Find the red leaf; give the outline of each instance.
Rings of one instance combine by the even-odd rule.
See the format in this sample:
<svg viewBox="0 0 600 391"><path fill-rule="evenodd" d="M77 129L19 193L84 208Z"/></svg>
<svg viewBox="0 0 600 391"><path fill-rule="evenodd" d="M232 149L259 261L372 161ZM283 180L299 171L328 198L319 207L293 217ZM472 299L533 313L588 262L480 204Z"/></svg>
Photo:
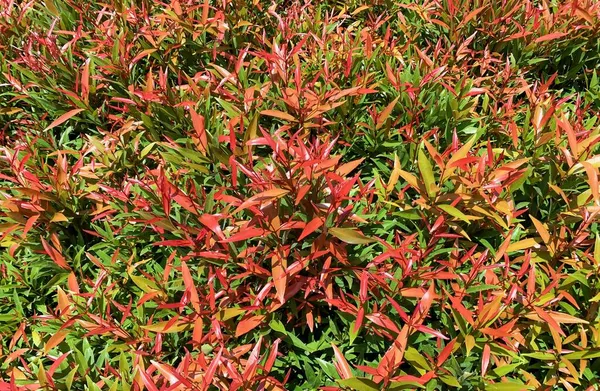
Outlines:
<svg viewBox="0 0 600 391"><path fill-rule="evenodd" d="M364 307L361 306L358 311L356 318L355 324L353 330L354 333L357 333L360 329L364 320L365 310L364 312Z"/></svg>
<svg viewBox="0 0 600 391"><path fill-rule="evenodd" d="M256 372L256 368L257 368L260 350L262 343L262 336L261 336L255 346L251 353L249 358L248 358L244 372L242 376L243 380L246 381L253 379Z"/></svg>
<svg viewBox="0 0 600 391"><path fill-rule="evenodd" d="M158 387L156 385L150 376L139 366L137 366L137 369L140 376L145 387L150 391L159 391Z"/></svg>
<svg viewBox="0 0 600 391"><path fill-rule="evenodd" d="M455 338L448 343L440 353L437 358L436 365L439 367L445 362L452 352L454 346L456 342Z"/></svg>
<svg viewBox="0 0 600 391"><path fill-rule="evenodd" d="M362 303L364 303L367 299L368 280L369 276L368 272L364 269L363 271L360 278L360 283L359 298Z"/></svg>
<svg viewBox="0 0 600 391"><path fill-rule="evenodd" d="M481 368L482 372L482 376L485 376L489 364L490 358L490 348L489 344L485 344L483 349L482 360Z"/></svg>
<svg viewBox="0 0 600 391"><path fill-rule="evenodd" d="M81 109L75 109L68 112L62 115L54 121L47 127L43 130L45 131L49 130L65 122L72 117L85 110L80 108Z"/></svg>
<svg viewBox="0 0 600 391"><path fill-rule="evenodd" d="M185 262L182 262L181 269L182 267L182 272L185 288L186 286L186 291L190 292L190 300L195 311L200 313L200 302L196 288L188 267Z"/></svg>
<svg viewBox="0 0 600 391"><path fill-rule="evenodd" d="M222 231L217 219L213 215L207 214L203 214L199 219L202 224L208 228L213 232L222 240L226 240L226 239Z"/></svg>
<svg viewBox="0 0 600 391"><path fill-rule="evenodd" d="M261 228L249 228L251 229L246 229L224 240L219 241L223 243L237 242L264 235L265 230Z"/></svg>
<svg viewBox="0 0 600 391"><path fill-rule="evenodd" d="M342 352L338 349L336 345L332 343L332 347L334 351L335 360L334 364L338 373L342 379L348 379L353 377L351 369Z"/></svg>
<svg viewBox="0 0 600 391"><path fill-rule="evenodd" d="M277 339L273 344L270 351L269 355L265 363L264 368L265 372L268 373L272 368L275 362L277 356L278 350L278 346L280 342L280 339Z"/></svg>
<svg viewBox="0 0 600 391"><path fill-rule="evenodd" d="M322 225L323 225L323 220L317 217L313 219L308 223L307 223L298 239L298 241L299 241L303 239L312 233Z"/></svg>
<svg viewBox="0 0 600 391"><path fill-rule="evenodd" d="M48 375L52 377L55 371L71 352L72 351L69 351L64 353L59 357L55 360L47 372ZM22 350L27 351L27 348Z"/></svg>
<svg viewBox="0 0 600 391"><path fill-rule="evenodd" d="M222 349L224 348L221 348L215 357L214 357L206 371L202 380L202 387L201 389L205 391L208 389L212 382L214 374L217 368L221 361Z"/></svg>
<svg viewBox="0 0 600 391"><path fill-rule="evenodd" d="M281 197L282 197L290 192L284 189L275 188L260 193L252 197L245 201L237 208L232 212L232 215L236 213L254 205L262 204L264 202L268 202Z"/></svg>
<svg viewBox="0 0 600 391"><path fill-rule="evenodd" d="M60 267L67 270L71 270L71 269L68 265L64 257L45 240L41 237L41 241L45 251L47 255L49 255L54 262Z"/></svg>

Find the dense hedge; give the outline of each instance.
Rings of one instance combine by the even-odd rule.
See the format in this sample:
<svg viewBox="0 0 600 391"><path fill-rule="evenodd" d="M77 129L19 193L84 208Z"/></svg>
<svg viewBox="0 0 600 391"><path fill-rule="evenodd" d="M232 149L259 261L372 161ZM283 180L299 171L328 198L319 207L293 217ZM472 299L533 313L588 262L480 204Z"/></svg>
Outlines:
<svg viewBox="0 0 600 391"><path fill-rule="evenodd" d="M359 390L595 390L600 376L600 247L599 219L600 1L458 0L350 2L138 0L0 0L0 304L0 390Z"/></svg>

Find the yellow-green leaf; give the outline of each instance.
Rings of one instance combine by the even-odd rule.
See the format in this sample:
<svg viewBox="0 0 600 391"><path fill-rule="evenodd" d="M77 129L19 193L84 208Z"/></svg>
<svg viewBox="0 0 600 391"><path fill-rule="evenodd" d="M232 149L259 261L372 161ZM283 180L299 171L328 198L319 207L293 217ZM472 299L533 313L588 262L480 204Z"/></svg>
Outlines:
<svg viewBox="0 0 600 391"><path fill-rule="evenodd" d="M437 193L437 188L431 163L425 154L423 148L419 148L418 155L418 161L417 161L420 173L426 189L427 195L431 198L435 197Z"/></svg>
<svg viewBox="0 0 600 391"><path fill-rule="evenodd" d="M509 382L501 382L503 383L487 384L485 386L485 391L521 391L530 390L536 387L519 383Z"/></svg>
<svg viewBox="0 0 600 391"><path fill-rule="evenodd" d="M374 242L374 239L367 237L357 230L348 228L330 228L329 231L331 234L344 242L351 244L366 244Z"/></svg>
<svg viewBox="0 0 600 391"><path fill-rule="evenodd" d="M461 386L457 379L453 376L449 374L443 374L439 376L439 379L446 384L452 387L461 387Z"/></svg>
<svg viewBox="0 0 600 391"><path fill-rule="evenodd" d="M527 238L511 244L508 247L506 251L509 253L530 248L539 248L540 246L540 242L541 242L540 238Z"/></svg>
<svg viewBox="0 0 600 391"><path fill-rule="evenodd" d="M153 292L158 290L158 288L154 282L143 277L137 276L130 274L131 279L140 289L146 293L148 293Z"/></svg>
<svg viewBox="0 0 600 391"><path fill-rule="evenodd" d="M470 223L470 221L469 216L466 215L454 206L446 204L442 204L437 206L451 216L459 219L466 222L466 223Z"/></svg>
<svg viewBox="0 0 600 391"><path fill-rule="evenodd" d="M191 328L191 324L186 322L178 321L174 322L168 329L165 329L170 321L163 321L150 325L140 326L145 330L160 333L174 333L182 331Z"/></svg>
<svg viewBox="0 0 600 391"><path fill-rule="evenodd" d="M432 369L430 365L422 354L418 350L413 347L410 347L405 350L404 358L414 366L420 373L424 374L426 370L427 371Z"/></svg>
<svg viewBox="0 0 600 391"><path fill-rule="evenodd" d="M394 166L389 180L386 188L386 192L391 192L398 181L400 174L401 169L400 168L400 162L398 157L396 153L394 156ZM415 182L416 184L416 179Z"/></svg>
<svg viewBox="0 0 600 391"><path fill-rule="evenodd" d="M238 308L228 308L220 311L216 314L216 318L221 321L226 321L232 318L245 313L246 311L242 309Z"/></svg>
<svg viewBox="0 0 600 391"><path fill-rule="evenodd" d="M418 179L412 174L403 170L399 169L397 171L399 176L403 178L409 185L416 189L419 189Z"/></svg>
<svg viewBox="0 0 600 391"><path fill-rule="evenodd" d="M366 378L358 377L352 377L352 378L340 380L338 381L340 385L344 386L356 391L379 391L380 387L372 380Z"/></svg>

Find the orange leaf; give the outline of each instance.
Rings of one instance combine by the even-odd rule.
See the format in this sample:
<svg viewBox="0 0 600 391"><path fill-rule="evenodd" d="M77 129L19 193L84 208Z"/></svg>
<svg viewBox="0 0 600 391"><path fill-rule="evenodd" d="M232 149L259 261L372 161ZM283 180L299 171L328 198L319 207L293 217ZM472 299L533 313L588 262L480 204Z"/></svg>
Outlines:
<svg viewBox="0 0 600 391"><path fill-rule="evenodd" d="M538 248L541 246L539 245L540 239L538 238L527 238L511 244L507 247L506 252L510 253L513 252L523 250L530 248Z"/></svg>
<svg viewBox="0 0 600 391"><path fill-rule="evenodd" d="M296 120L293 116L287 113L277 110L265 110L260 112L261 115L269 116L289 121L295 122Z"/></svg>
<svg viewBox="0 0 600 391"><path fill-rule="evenodd" d="M540 320L541 321L545 321L548 325L548 326L556 331L561 335L566 338L566 334L562 330L560 327L559 323L548 313L544 311L540 308L534 306L535 313L539 316Z"/></svg>
<svg viewBox="0 0 600 391"><path fill-rule="evenodd" d="M246 366L242 378L246 381L253 379L256 373L262 342L262 336L261 336L251 352L250 356L247 361Z"/></svg>
<svg viewBox="0 0 600 391"><path fill-rule="evenodd" d="M554 33L547 34L537 38L534 42L537 43L545 41L553 40L564 36L568 33L556 32Z"/></svg>
<svg viewBox="0 0 600 391"><path fill-rule="evenodd" d="M153 360L149 360L155 368L156 367L163 377L168 380L171 385L178 382L179 380L175 374L175 370L169 366L165 364L163 364Z"/></svg>
<svg viewBox="0 0 600 391"><path fill-rule="evenodd" d="M285 257L281 257L278 253L272 256L272 272L273 282L277 293L277 297L282 305L285 301L285 294L287 283L287 277L286 273L287 263Z"/></svg>
<svg viewBox="0 0 600 391"><path fill-rule="evenodd" d="M467 14L458 26L457 29L461 29L464 26L470 21L476 17L481 11L487 7L488 6L483 6L481 7L476 9Z"/></svg>
<svg viewBox="0 0 600 391"><path fill-rule="evenodd" d="M150 376L146 373L144 369L138 365L137 367L138 373L145 387L150 391L156 391L160 390L158 388Z"/></svg>
<svg viewBox="0 0 600 391"><path fill-rule="evenodd" d="M391 113L398 101L400 97L399 95L398 97L388 104L379 115L376 126L376 129L380 129L383 125Z"/></svg>
<svg viewBox="0 0 600 391"><path fill-rule="evenodd" d="M67 112L62 115L54 121L47 127L43 130L45 131L49 130L65 122L85 109L75 109Z"/></svg>
<svg viewBox="0 0 600 391"><path fill-rule="evenodd" d="M65 292L59 287L58 288L58 308L61 316L66 315L70 312L69 310L70 306L70 302Z"/></svg>
<svg viewBox="0 0 600 391"><path fill-rule="evenodd" d="M534 224L534 225L543 241L548 245L551 237L550 234L547 229L542 222L530 215L530 218Z"/></svg>
<svg viewBox="0 0 600 391"><path fill-rule="evenodd" d="M337 174L343 177L350 173L364 161L364 158L361 158L342 165L336 170L336 174Z"/></svg>
<svg viewBox="0 0 600 391"><path fill-rule="evenodd" d="M46 354L53 348L62 342L65 338L68 333L68 330L62 329L64 330L60 330L51 336L52 337L48 340L44 346L44 353L47 353Z"/></svg>
<svg viewBox="0 0 600 391"><path fill-rule="evenodd" d="M81 78L81 94L84 101L84 102L88 103L89 99L89 77L90 59L88 58L85 62L82 73Z"/></svg>
<svg viewBox="0 0 600 391"><path fill-rule="evenodd" d="M200 145L201 152L206 153L208 149L208 144L206 132L205 127L205 118L197 113L193 108L190 108L190 114L192 121L193 126L199 141Z"/></svg>
<svg viewBox="0 0 600 391"><path fill-rule="evenodd" d="M578 150L578 144L575 133L571 125L567 119L563 117L562 119L555 118L557 123L565 132L567 136L569 147L573 156L577 159L579 155Z"/></svg>
<svg viewBox="0 0 600 391"><path fill-rule="evenodd" d="M234 214L245 209L249 207L273 200L284 196L290 192L287 190L278 188L274 188L260 193L254 196L245 201L230 214Z"/></svg>
<svg viewBox="0 0 600 391"><path fill-rule="evenodd" d="M257 315L247 318L243 319L237 324L235 336L238 337L247 333L257 327L264 319L266 315Z"/></svg>

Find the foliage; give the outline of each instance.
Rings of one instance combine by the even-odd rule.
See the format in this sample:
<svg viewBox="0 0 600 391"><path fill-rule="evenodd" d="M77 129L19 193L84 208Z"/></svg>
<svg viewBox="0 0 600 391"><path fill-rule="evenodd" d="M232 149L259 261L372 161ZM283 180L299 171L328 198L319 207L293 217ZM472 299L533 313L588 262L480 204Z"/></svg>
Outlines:
<svg viewBox="0 0 600 391"><path fill-rule="evenodd" d="M473 0L342 2L262 1L36 0L0 0L0 247L0 390L386 390L425 389L503 390L596 389L600 371L600 248L599 217L600 3L596 1Z"/></svg>

